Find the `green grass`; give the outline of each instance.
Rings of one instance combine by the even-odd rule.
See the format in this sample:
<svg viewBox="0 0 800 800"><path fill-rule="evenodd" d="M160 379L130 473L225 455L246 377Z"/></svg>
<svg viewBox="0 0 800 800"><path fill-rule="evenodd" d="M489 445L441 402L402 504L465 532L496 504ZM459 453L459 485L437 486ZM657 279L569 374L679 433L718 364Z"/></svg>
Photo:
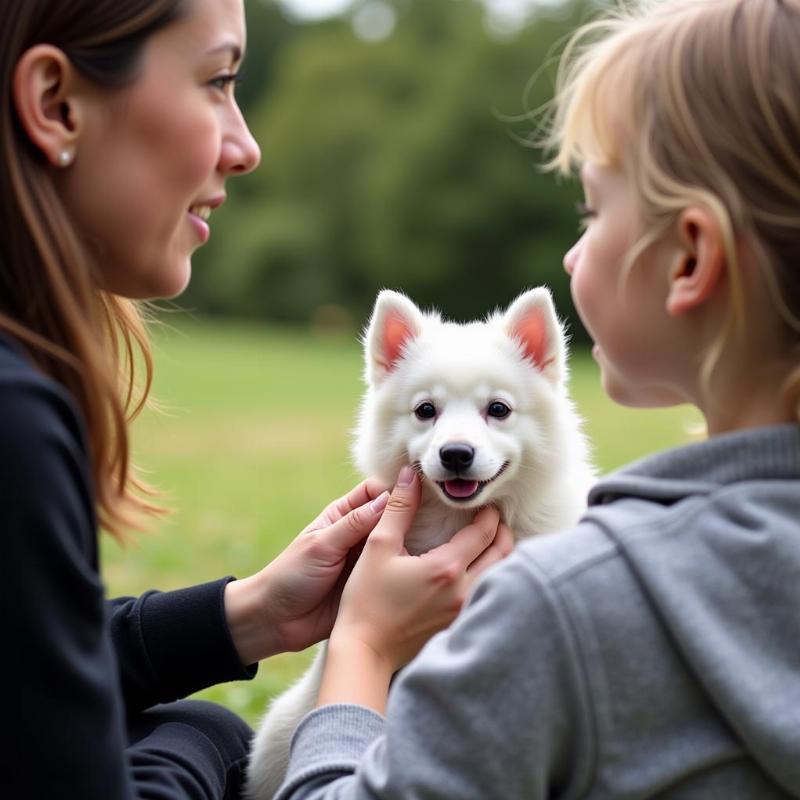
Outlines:
<svg viewBox="0 0 800 800"><path fill-rule="evenodd" d="M103 537L104 578L110 595L138 594L150 588L171 589L231 574L245 577L265 564L330 501L360 479L349 461L350 432L361 389L361 352L355 336L324 338L305 332L270 329L257 325L192 320L181 316L168 318L167 325L155 331L156 378L153 390L163 409L159 412L147 410L134 426L134 446L137 462L146 469L148 479L166 492L165 502L176 510L154 533L140 536L137 543L123 550L107 537ZM573 397L585 419L599 469L605 472L650 452L688 440L688 429L699 417L685 408L657 411L636 411L617 407L602 395L596 367L588 354L577 353L572 360ZM263 663L255 681L216 686L200 695L229 706L254 724L269 699L303 670L311 653L282 655Z"/></svg>

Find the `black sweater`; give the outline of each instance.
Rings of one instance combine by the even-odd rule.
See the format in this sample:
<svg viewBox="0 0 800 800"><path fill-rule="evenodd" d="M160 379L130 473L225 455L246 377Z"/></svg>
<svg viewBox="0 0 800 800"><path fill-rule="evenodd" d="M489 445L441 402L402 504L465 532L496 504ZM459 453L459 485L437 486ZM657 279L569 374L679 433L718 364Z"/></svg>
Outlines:
<svg viewBox="0 0 800 800"><path fill-rule="evenodd" d="M93 487L84 428L76 406L60 385L36 372L10 339L0 336L0 533L2 537L2 627L5 656L0 660L4 701L1 796L11 798L73 798L110 800L137 796L136 784L126 760L125 715L183 697L215 683L254 676L255 668L240 665L225 619L223 601L225 579L184 590L106 601L98 569L98 546Z"/></svg>

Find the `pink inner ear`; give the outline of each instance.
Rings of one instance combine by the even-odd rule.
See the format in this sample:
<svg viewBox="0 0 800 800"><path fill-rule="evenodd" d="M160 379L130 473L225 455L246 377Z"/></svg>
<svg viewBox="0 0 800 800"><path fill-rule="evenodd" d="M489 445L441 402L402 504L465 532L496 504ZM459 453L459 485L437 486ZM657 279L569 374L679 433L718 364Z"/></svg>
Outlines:
<svg viewBox="0 0 800 800"><path fill-rule="evenodd" d="M544 321L539 316L532 316L522 320L515 328L515 334L520 340L523 346L525 354L530 359L541 369L547 366L553 359L546 360L548 348L547 334Z"/></svg>
<svg viewBox="0 0 800 800"><path fill-rule="evenodd" d="M394 315L390 315L386 320L383 331L382 344L382 349L384 356L384 365L387 370L391 370L396 362L401 356L404 343L412 336L412 330L408 325L401 317Z"/></svg>

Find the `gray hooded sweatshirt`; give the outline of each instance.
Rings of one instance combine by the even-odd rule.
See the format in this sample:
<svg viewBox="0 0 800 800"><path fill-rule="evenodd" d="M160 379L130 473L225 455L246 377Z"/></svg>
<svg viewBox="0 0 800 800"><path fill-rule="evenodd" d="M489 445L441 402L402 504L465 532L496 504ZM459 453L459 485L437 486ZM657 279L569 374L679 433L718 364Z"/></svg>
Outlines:
<svg viewBox="0 0 800 800"><path fill-rule="evenodd" d="M308 714L295 733L290 770L278 798L429 800L576 798L724 800L800 797L800 426L784 425L721 436L643 460L599 482L590 495L589 511L575 530L529 539L480 581L455 625L433 638L392 687L386 718L352 704L326 706Z"/></svg>

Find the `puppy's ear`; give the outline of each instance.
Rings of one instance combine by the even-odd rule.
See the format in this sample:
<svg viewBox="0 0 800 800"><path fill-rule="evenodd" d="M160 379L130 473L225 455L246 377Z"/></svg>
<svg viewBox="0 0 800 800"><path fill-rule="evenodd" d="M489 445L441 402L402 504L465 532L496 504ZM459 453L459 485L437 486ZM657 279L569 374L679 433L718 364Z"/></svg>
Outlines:
<svg viewBox="0 0 800 800"><path fill-rule="evenodd" d="M372 385L377 385L391 372L402 355L407 344L421 333L424 320L422 313L415 304L404 295L390 290L384 290L379 293L364 339L367 381Z"/></svg>
<svg viewBox="0 0 800 800"><path fill-rule="evenodd" d="M502 322L505 332L520 345L523 356L531 361L542 374L546 378L554 385L560 384L565 377L566 343L565 336L557 318L552 298L548 289L544 287L537 287L522 294L514 301L502 317Z"/></svg>

